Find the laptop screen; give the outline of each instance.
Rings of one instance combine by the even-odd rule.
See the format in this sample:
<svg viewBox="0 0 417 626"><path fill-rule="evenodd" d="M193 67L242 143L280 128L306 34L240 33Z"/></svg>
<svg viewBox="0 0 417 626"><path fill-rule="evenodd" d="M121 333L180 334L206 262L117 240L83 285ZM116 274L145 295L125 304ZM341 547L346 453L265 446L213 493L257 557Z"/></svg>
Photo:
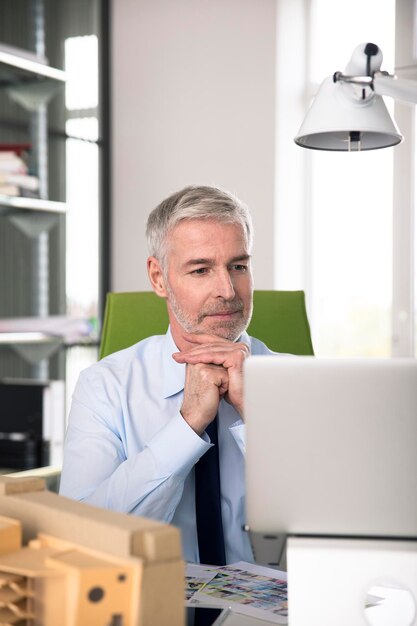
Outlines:
<svg viewBox="0 0 417 626"><path fill-rule="evenodd" d="M312 357L282 358L271 356L248 357L245 366L245 419L247 423L247 522L251 530L271 534L280 533L329 536L393 537L417 537L417 361L410 359L321 359Z"/></svg>

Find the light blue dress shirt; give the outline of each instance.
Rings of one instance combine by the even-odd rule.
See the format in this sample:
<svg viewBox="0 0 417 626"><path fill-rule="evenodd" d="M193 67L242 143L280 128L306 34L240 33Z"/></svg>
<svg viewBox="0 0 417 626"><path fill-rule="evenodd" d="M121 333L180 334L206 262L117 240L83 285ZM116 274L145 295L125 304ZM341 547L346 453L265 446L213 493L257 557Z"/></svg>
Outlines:
<svg viewBox="0 0 417 626"><path fill-rule="evenodd" d="M113 354L83 371L75 388L66 437L60 491L62 495L112 510L144 516L171 523L181 529L184 559L191 562L199 562L195 514L194 478L193 466L211 446L208 436L196 434L180 414L185 380L185 365L174 361L172 354L178 351L169 329L166 335L150 337L129 348ZM222 399L218 413L220 473L221 477L221 502L227 564L242 560L253 561L249 538L242 528L245 523L244 449L244 425L239 415L231 405ZM274 354L261 342L244 333L239 340L247 344L252 354Z"/></svg>

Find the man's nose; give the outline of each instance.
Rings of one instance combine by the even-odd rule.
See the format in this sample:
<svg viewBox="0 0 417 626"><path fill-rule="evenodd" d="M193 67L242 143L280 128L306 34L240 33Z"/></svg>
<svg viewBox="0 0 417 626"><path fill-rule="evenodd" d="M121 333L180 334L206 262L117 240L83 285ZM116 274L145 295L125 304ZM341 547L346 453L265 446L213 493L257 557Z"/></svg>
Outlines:
<svg viewBox="0 0 417 626"><path fill-rule="evenodd" d="M232 279L230 275L229 271L225 270L218 273L216 280L216 297L220 297L226 300L232 300L235 296L235 291Z"/></svg>

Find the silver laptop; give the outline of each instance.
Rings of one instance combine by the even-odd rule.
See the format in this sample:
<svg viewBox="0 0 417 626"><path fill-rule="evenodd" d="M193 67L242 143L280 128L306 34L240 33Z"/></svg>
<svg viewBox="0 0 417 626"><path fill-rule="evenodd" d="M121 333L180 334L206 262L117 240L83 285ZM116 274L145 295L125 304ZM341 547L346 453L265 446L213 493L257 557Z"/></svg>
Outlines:
<svg viewBox="0 0 417 626"><path fill-rule="evenodd" d="M390 537L417 537L417 361L412 359L322 359L311 357L288 357L257 356L248 358L245 367L245 411L247 426L247 519L250 530L272 534L279 533L333 536Z"/></svg>

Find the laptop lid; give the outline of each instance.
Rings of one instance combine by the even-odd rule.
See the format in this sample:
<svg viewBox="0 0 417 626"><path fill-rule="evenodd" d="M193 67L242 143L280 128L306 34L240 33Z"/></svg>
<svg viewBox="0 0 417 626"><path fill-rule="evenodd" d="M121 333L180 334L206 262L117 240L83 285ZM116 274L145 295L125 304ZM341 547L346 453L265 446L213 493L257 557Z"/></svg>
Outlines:
<svg viewBox="0 0 417 626"><path fill-rule="evenodd" d="M247 521L251 530L273 534L277 533L374 537L417 537L417 361L412 359L322 359L311 357L296 357L253 356L245 362L245 417L247 424Z"/></svg>

